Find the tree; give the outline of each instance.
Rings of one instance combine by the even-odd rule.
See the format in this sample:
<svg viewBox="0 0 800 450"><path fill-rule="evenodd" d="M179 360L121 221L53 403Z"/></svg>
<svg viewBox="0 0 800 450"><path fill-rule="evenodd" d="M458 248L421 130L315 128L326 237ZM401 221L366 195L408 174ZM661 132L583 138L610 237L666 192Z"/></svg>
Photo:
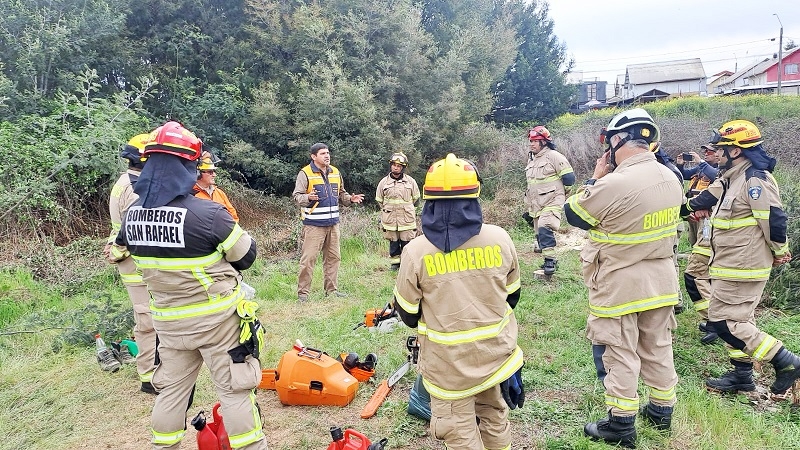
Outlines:
<svg viewBox="0 0 800 450"><path fill-rule="evenodd" d="M516 124L522 122L544 122L550 120L567 111L574 88L565 85L565 74L573 65L572 61L566 59L565 48L553 33L553 21L547 17L548 3L528 2L516 0L509 3L509 8L521 11L514 15L516 21L514 25L520 42L515 62L507 69L504 79L496 85L496 100L490 118L497 124Z"/></svg>

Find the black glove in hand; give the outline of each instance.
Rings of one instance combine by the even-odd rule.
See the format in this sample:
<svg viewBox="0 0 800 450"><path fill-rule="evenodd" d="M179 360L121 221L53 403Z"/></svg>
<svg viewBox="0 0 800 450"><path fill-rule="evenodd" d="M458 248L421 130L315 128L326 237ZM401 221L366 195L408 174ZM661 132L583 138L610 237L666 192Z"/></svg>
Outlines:
<svg viewBox="0 0 800 450"><path fill-rule="evenodd" d="M261 323L258 319L247 320L243 319L240 322L240 337L239 342L246 347L246 348L254 358L258 359L264 348L264 330Z"/></svg>
<svg viewBox="0 0 800 450"><path fill-rule="evenodd" d="M533 226L534 219L527 211L522 214L522 218L525 220L528 225Z"/></svg>
<svg viewBox="0 0 800 450"><path fill-rule="evenodd" d="M503 397L511 410L524 406L525 395L521 375L521 367L517 372L508 379L504 381L500 384L501 390Z"/></svg>

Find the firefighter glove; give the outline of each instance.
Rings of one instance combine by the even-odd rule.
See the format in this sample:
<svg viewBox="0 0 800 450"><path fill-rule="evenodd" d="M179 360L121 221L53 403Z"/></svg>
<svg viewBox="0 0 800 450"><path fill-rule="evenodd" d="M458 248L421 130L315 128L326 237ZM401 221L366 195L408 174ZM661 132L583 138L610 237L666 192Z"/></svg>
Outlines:
<svg viewBox="0 0 800 450"><path fill-rule="evenodd" d="M247 300L243 300L238 303L237 308L237 313L243 321L252 321L257 319L256 313L259 308L259 306L257 302Z"/></svg>
<svg viewBox="0 0 800 450"><path fill-rule="evenodd" d="M240 324L240 330L239 343L244 345L249 352L254 358L258 359L260 354L264 351L264 330L261 323L258 319L254 318L250 320L241 319Z"/></svg>
<svg viewBox="0 0 800 450"><path fill-rule="evenodd" d="M502 394L505 401L512 410L524 406L525 395L521 375L521 367L517 372L508 379L504 381L500 384Z"/></svg>
<svg viewBox="0 0 800 450"><path fill-rule="evenodd" d="M525 220L528 225L533 226L534 219L530 214L530 213L526 211L522 214L522 218Z"/></svg>

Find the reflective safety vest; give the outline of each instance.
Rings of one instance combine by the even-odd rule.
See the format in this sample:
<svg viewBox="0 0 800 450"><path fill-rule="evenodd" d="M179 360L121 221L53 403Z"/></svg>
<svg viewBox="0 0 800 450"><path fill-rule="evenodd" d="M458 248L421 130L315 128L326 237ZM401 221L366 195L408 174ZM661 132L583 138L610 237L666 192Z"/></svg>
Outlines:
<svg viewBox="0 0 800 450"><path fill-rule="evenodd" d="M339 195L341 187L341 178L339 170L335 166L330 166L327 175L314 171L310 164L302 169L308 179L308 184L307 193L309 194L316 191L319 200L313 202L308 206L302 208L302 222L306 225L325 227L334 225L339 223Z"/></svg>

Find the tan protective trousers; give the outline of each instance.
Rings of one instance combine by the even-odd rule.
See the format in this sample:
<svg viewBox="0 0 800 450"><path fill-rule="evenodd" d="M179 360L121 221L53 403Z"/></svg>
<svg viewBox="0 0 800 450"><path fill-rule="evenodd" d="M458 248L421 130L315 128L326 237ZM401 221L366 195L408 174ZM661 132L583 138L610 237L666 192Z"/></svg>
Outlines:
<svg viewBox="0 0 800 450"><path fill-rule="evenodd" d="M709 257L698 253L692 253L688 256L685 273L693 276L697 291L700 295L701 299L694 302L694 307L703 320L708 320L708 310L711 297L711 283L708 268Z"/></svg>
<svg viewBox="0 0 800 450"><path fill-rule="evenodd" d="M323 262L324 288L326 294L337 290L338 272L341 259L340 248L340 235L339 224L327 227L304 225L302 232L303 243L299 266L298 284L297 295L308 295L311 288L313 272L318 255L322 252Z"/></svg>
<svg viewBox="0 0 800 450"><path fill-rule="evenodd" d="M755 323L754 312L762 296L766 281L740 282L714 279L712 283L712 293L709 305L708 316L710 322L717 322L724 321L734 339L742 342L744 347L738 351L727 342L729 338L720 333L720 338L725 340L731 359L749 363L755 360L771 360L783 345L781 341L759 329Z"/></svg>
<svg viewBox="0 0 800 450"><path fill-rule="evenodd" d="M675 390L678 380L674 367L672 344L672 332L677 326L672 305L646 311L608 318L601 318L590 315L587 324L587 336L593 344L605 346L602 356L602 363L607 374L604 379L605 395L605 402L613 416L635 416L639 410L638 381L640 375L645 385L649 387L649 402L659 406L673 406L676 402Z"/></svg>
<svg viewBox="0 0 800 450"><path fill-rule="evenodd" d="M432 434L436 439L444 441L448 450L505 450L511 448L511 433L508 418L509 409L502 396L500 386L497 385L474 396L454 401L442 400L431 396L431 414L430 429ZM480 418L480 424L476 423L476 417Z"/></svg>
<svg viewBox="0 0 800 450"><path fill-rule="evenodd" d="M141 382L150 382L155 368L156 335L150 310L150 295L145 282L131 282L125 280L131 276L142 276L137 271L133 258L129 257L118 262L117 267L132 303L134 323L133 333L138 349L136 357L137 372Z"/></svg>
<svg viewBox="0 0 800 450"><path fill-rule="evenodd" d="M213 384L221 405L220 409L225 427L234 449L256 450L268 450L262 428L262 424L256 404L254 390L261 378L261 368L258 360L248 356L244 363L235 364L227 351L238 346L240 318L234 314L212 330L198 333L189 330L179 335L160 332L158 350L161 364L155 370L152 383L160 392L156 398L152 413L151 424L154 435L153 449L179 449L187 419L187 405L198 375L203 363L209 368ZM174 436L175 441L172 445L155 443L157 435Z"/></svg>
<svg viewBox="0 0 800 450"><path fill-rule="evenodd" d="M534 218L533 226L538 240L539 247L542 251L543 256L550 257L554 257L557 243L555 238L560 226L561 218L560 212L548 211L542 211L538 217ZM541 226L550 230L549 234L553 239L549 242L541 242L543 241L540 230Z"/></svg>

